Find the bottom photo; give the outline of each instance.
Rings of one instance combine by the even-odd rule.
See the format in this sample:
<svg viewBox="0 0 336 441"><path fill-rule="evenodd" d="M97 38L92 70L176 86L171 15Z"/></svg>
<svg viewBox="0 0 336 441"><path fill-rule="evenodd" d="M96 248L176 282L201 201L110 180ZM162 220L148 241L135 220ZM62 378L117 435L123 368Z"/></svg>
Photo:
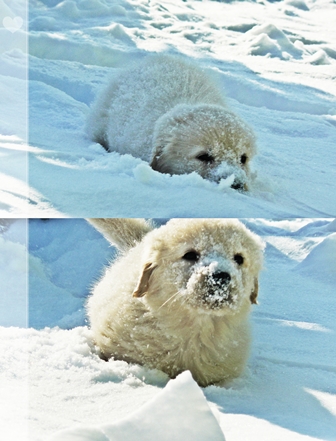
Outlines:
<svg viewBox="0 0 336 441"><path fill-rule="evenodd" d="M336 415L336 320L336 219L233 219L229 218L189 219L65 219L0 219L0 343L1 347L0 374L1 400L4 409L0 432L6 439L70 441L81 440L104 441L189 441L281 440L298 441L335 439Z"/></svg>

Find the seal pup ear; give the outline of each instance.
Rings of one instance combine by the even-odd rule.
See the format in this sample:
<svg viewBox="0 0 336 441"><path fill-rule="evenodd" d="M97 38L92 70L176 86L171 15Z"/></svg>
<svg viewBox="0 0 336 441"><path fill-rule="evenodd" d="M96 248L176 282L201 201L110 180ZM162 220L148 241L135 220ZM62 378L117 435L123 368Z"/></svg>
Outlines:
<svg viewBox="0 0 336 441"><path fill-rule="evenodd" d="M251 293L250 298L251 304L258 304L257 299L259 286L258 282L258 278L255 278L254 281L254 287Z"/></svg>
<svg viewBox="0 0 336 441"><path fill-rule="evenodd" d="M133 293L133 297L138 297L136 298L142 297L148 292L149 286L150 278L157 265L150 262L149 262L144 265L144 267L142 273L140 276L138 284L136 288Z"/></svg>

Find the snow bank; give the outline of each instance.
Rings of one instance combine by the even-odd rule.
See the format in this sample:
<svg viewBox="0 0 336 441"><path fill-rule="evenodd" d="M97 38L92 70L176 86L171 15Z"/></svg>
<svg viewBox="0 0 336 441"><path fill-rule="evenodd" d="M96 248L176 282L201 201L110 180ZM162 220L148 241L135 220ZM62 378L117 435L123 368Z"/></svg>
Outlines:
<svg viewBox="0 0 336 441"><path fill-rule="evenodd" d="M310 275L313 277L319 278L334 284L336 283L336 233L331 234L315 247L312 250L308 255L301 263L297 265L296 270L304 274Z"/></svg>
<svg viewBox="0 0 336 441"><path fill-rule="evenodd" d="M85 324L84 302L94 282L100 275L103 270L103 266L114 256L115 252L103 238L90 226L84 220L66 220L62 222L52 219L43 221L31 219L29 223L29 250L30 254L29 263L29 325L39 329L48 326L57 326L66 329Z"/></svg>
<svg viewBox="0 0 336 441"><path fill-rule="evenodd" d="M165 441L202 441L206 440L213 441L225 441L224 435L201 390L192 378L191 373L187 371L170 381L167 385L158 395L132 415L118 422L97 428L81 427L63 431L51 437L49 441L73 441L77 440L108 441L152 441L156 440Z"/></svg>

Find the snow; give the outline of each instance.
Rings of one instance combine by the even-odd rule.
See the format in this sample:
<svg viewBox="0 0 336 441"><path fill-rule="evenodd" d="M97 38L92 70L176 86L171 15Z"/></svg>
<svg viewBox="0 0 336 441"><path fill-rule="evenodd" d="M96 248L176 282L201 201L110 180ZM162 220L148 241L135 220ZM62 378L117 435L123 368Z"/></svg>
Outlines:
<svg viewBox="0 0 336 441"><path fill-rule="evenodd" d="M17 19L26 17L25 0L14 2L0 2L1 19L12 18L11 26L1 27L0 65L1 85L0 156L0 213L32 217L142 216L147 217L196 216L279 217L321 216L326 217L335 215L336 199L335 158L336 92L334 78L336 52L335 43L336 6L333 0L241 1L237 2L199 1L177 2L173 0L83 0L76 2L69 0L32 0L29 5L29 55L26 50L27 42L26 21ZM153 171L146 162L132 156L106 152L101 146L90 141L85 134L85 121L91 104L112 74L154 52L163 53L179 53L196 62L215 78L226 96L228 105L252 127L257 136L258 154L252 162L255 184L249 193L243 194L233 190L227 182L222 185L207 181L194 174L177 176L165 175ZM27 65L29 77L29 122L27 118Z"/></svg>
<svg viewBox="0 0 336 441"><path fill-rule="evenodd" d="M83 219L33 219L29 221L29 314L27 323L27 298L19 305L16 295L27 291L23 276L26 272L27 225L25 220L3 220L0 229L1 280L8 280L0 292L1 313L0 318L0 348L2 355L0 363L1 413L0 430L1 438L38 441L61 436L62 430L74 439L101 439L121 439L129 429L129 439L158 440L156 431L162 422L178 429L177 439L186 439L184 422L190 427L209 429L208 437L192 439L221 440L215 428L219 425L227 441L246 439L303 441L308 440L336 440L336 409L335 318L335 239L336 221L329 219L250 219L242 221L266 242L265 267L260 276L258 305L253 307L252 318L253 335L252 350L245 373L226 388L215 386L200 389L186 374L171 382L164 373L134 364L112 360L105 362L98 357L83 310L90 288L110 260L115 258L115 249ZM143 423L143 437L139 437L139 417ZM21 304L21 322L17 320Z"/></svg>
<svg viewBox="0 0 336 441"><path fill-rule="evenodd" d="M25 327L27 324L27 270L28 266L27 257L27 221L22 219L14 223L9 220L0 220L0 275L1 285L0 306L0 322L2 326L12 326ZM7 311L11 311L10 316Z"/></svg>
<svg viewBox="0 0 336 441"><path fill-rule="evenodd" d="M314 276L316 273L316 268L318 268L318 277L324 277L332 282L336 283L335 272L336 274L336 233L333 233L325 239L318 245L312 251L297 267L298 270L304 273L310 274Z"/></svg>
<svg viewBox="0 0 336 441"><path fill-rule="evenodd" d="M0 407L0 439L41 441L67 432L72 438L95 440L127 435L138 439L138 418L142 418L151 441L159 438L156 431L162 422L178 429L178 436L186 440L185 427L208 431L201 439L252 440L336 440L336 347L335 343L336 221L329 218L336 215L336 88L335 77L336 5L334 0L236 1L189 0L181 3L173 0L30 0L28 9L26 0L0 0L0 216L12 219L0 219ZM97 356L83 308L91 287L116 252L84 219L52 219L56 217L238 217L266 242L265 268L260 277L259 305L252 312L253 337L252 351L245 373L227 388L210 386L201 390L186 373L171 382L163 372L116 360L104 361ZM248 194L231 190L230 178L218 184L203 179L195 173L175 177L152 170L146 162L132 156L109 153L86 137L84 126L91 105L112 74L154 52L181 54L202 66L218 82L231 109L247 122L257 135L258 153L252 163L254 186ZM178 410L181 403L190 413ZM37 217L29 221L16 217Z"/></svg>
<svg viewBox="0 0 336 441"><path fill-rule="evenodd" d="M106 425L101 428L78 428L57 433L51 440L56 441L92 440L103 441L111 440L116 441L121 440L135 441L139 440L148 441L159 439L163 441L202 441L206 439L217 441L225 441L222 431L203 394L188 370L178 376L175 380L171 380L161 392L132 415L112 425Z"/></svg>

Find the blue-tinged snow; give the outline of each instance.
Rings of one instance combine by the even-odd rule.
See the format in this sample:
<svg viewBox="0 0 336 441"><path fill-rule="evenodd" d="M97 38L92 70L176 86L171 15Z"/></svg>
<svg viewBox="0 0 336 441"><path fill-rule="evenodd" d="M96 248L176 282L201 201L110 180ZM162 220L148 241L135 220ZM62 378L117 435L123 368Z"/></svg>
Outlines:
<svg viewBox="0 0 336 441"><path fill-rule="evenodd" d="M0 0L0 7L0 216L9 216L14 212L21 215L27 213L28 207L27 203L29 189L27 184L28 172L27 174L28 126L27 116L28 100L27 71L28 62L27 47L27 0L7 1Z"/></svg>
<svg viewBox="0 0 336 441"><path fill-rule="evenodd" d="M111 426L118 441L126 420L134 428L133 437L137 434L136 421L146 403L153 403L153 426L141 440L158 440L153 434L162 416L158 407L169 379L164 373L121 361L103 361L97 355L84 313L84 306L91 287L110 260L116 257L116 252L86 221L79 219L29 220L29 321L16 322L18 317L27 318L27 295L20 309L15 296L20 292L27 291L22 274L27 273L25 255L26 221L2 221L0 240L0 279L9 281L0 292L0 303L4 306L0 315L0 346L1 354L0 369L1 405L3 409L0 433L4 439L43 441L63 430L79 430L83 439L97 440L98 433ZM254 306L252 313L253 340L251 354L246 371L227 388L212 386L201 389L227 441L253 440L264 441L285 439L290 441L323 440L336 440L336 326L335 321L336 299L335 294L336 262L335 219L247 219L243 222L266 242L265 265L260 278L259 305ZM183 436L183 423L187 416L172 409L166 413L167 422L181 428L179 435ZM191 405L189 418L201 418L196 407ZM185 387L177 382L176 399L185 392ZM188 380L188 386L198 388Z"/></svg>
<svg viewBox="0 0 336 441"><path fill-rule="evenodd" d="M29 56L25 55L25 26L13 32L5 27L0 28L6 42L0 45L1 96L0 101L0 149L1 159L0 208L2 215L55 216L144 216L148 217L197 216L272 217L331 216L336 214L336 129L336 93L334 77L336 53L336 4L331 0L218 2L212 0L180 2L169 0L110 0L52 1L32 0L29 4ZM195 61L216 77L227 98L228 105L250 125L256 133L259 153L252 162L256 182L248 195L203 180L197 175L170 176L154 172L146 162L134 157L110 153L88 139L84 130L86 117L94 98L113 73L153 52L180 53ZM13 6L1 1L0 16L24 16L24 4L23 0ZM25 67L29 64L29 147L25 146L27 132ZM27 150L29 154L29 180L27 184L25 165Z"/></svg>

